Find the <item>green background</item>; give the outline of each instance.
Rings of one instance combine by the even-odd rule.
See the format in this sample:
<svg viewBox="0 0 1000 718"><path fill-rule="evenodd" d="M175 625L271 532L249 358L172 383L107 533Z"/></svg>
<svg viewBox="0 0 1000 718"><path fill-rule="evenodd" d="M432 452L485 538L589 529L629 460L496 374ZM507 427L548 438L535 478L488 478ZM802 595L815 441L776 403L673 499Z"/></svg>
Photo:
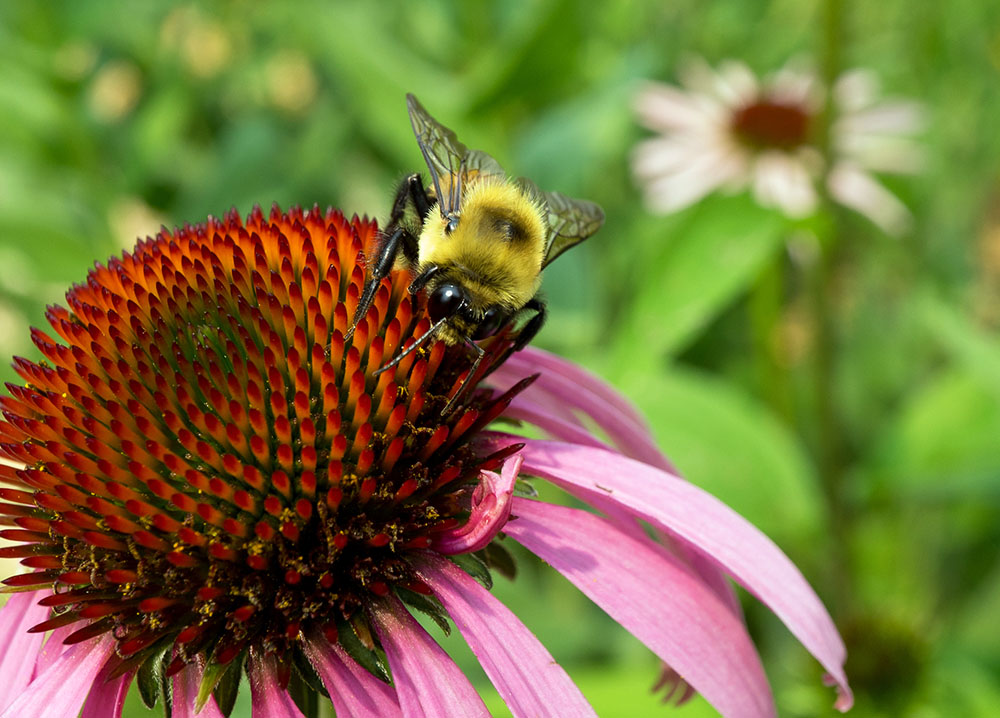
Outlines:
<svg viewBox="0 0 1000 718"><path fill-rule="evenodd" d="M592 3L566 0L522 0L506 3L288 1L280 3L56 2L5 0L0 6L0 347L3 355L35 356L27 331L90 266L158 229L260 204L330 205L383 217L397 180L422 166L405 114L404 93L413 92L469 145L489 150L506 167L548 188L598 201L609 217L601 233L554 264L544 282L552 317L536 343L595 369L640 404L664 450L688 476L750 518L784 548L826 599L848 642L857 716L993 716L1000 704L1000 338L1000 6L983 0L862 2L755 0ZM915 178L885 180L916 215L912 233L891 239L851 212L792 224L742 197L716 198L669 218L645 212L628 172L629 149L646 134L635 124L630 104L641 78L673 81L683 57L741 58L762 73L794 57L818 60L835 46L844 66L877 70L887 95L917 98L927 107L926 170ZM553 572L524 559L517 583L500 580L496 591L543 640L605 717L669 715L649 691L658 667L654 658ZM820 433L812 381L818 318L805 300L804 278L788 258L788 242L825 229L835 221L838 248L826 311L836 350L828 393L836 409L837 466L820 465L813 439ZM833 692L821 686L819 668L771 614L747 597L747 615L784 716L832 715ZM762 308L760 286L777 271L784 280L775 305ZM487 693L491 692L469 655L455 644L455 653ZM776 351L774 337L798 337L797 351ZM714 715L702 701L694 701L679 716ZM840 8L844 33L832 36L829 11Z"/></svg>

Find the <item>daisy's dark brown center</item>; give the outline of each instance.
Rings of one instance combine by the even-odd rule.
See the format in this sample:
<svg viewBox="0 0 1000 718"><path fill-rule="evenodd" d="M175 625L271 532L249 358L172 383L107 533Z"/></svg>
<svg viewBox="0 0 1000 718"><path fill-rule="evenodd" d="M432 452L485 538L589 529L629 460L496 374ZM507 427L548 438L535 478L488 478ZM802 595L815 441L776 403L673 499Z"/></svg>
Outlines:
<svg viewBox="0 0 1000 718"><path fill-rule="evenodd" d="M735 111L730 124L736 137L754 149L771 149L790 150L808 143L812 119L810 112L802 104L772 100L764 97Z"/></svg>
<svg viewBox="0 0 1000 718"><path fill-rule="evenodd" d="M112 631L124 671L143 663L155 651L173 658L173 671L199 654L213 664L227 663L250 647L285 657L308 629L334 633L346 623L362 620L365 603L390 591L427 592L406 561L410 553L428 548L437 533L461 523L467 510L466 494L482 468L495 466L500 457L479 457L467 441L506 406L503 400L470 392L446 417L441 413L471 363L465 349L438 343L409 355L392 371L373 373L429 326L423 306L405 292L409 276L387 280L350 341L343 340L365 276L360 254L373 249L378 229L367 220L346 221L339 212L274 211L267 218L256 209L244 224L235 213L142 242L135 251L96 269L67 295L68 309L52 307L47 315L61 342L36 330L33 338L47 361L14 363L26 383L1 399L0 450L26 469L0 468L0 511L12 527L0 534L22 544L1 551L36 571L5 581L11 587L56 587L46 602L54 614L40 629L77 624L69 643ZM512 339L503 333L488 344L484 371L499 361Z"/></svg>

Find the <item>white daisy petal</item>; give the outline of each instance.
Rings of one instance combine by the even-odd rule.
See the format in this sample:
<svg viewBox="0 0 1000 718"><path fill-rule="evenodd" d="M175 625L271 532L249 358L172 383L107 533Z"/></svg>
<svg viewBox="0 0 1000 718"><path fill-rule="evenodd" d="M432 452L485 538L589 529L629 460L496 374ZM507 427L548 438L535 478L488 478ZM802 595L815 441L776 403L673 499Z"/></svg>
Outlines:
<svg viewBox="0 0 1000 718"><path fill-rule="evenodd" d="M643 87L636 96L634 107L641 123L651 130L666 132L700 128L709 123L717 122L722 115L721 107L704 97L693 96L670 86L651 83Z"/></svg>
<svg viewBox="0 0 1000 718"><path fill-rule="evenodd" d="M675 212L696 202L725 183L731 183L733 167L737 166L727 152L712 151L694 158L688 165L676 172L659 177L646 185L645 198L647 206L651 211L663 213Z"/></svg>
<svg viewBox="0 0 1000 718"><path fill-rule="evenodd" d="M638 179L648 179L679 170L688 165L706 152L714 151L711 144L690 141L690 137L657 138L640 142L635 149L632 159L633 172Z"/></svg>
<svg viewBox="0 0 1000 718"><path fill-rule="evenodd" d="M889 235L898 236L907 230L911 221L911 214L904 204L869 174L857 166L846 163L839 163L832 171L828 179L828 187L832 197L840 203L865 215Z"/></svg>
<svg viewBox="0 0 1000 718"><path fill-rule="evenodd" d="M734 107L750 103L759 95L760 91L758 80L751 70L742 62L731 60L721 62L718 74L719 81L726 89L727 96L732 98Z"/></svg>
<svg viewBox="0 0 1000 718"><path fill-rule="evenodd" d="M842 116L836 124L837 130L841 132L872 133L880 133L900 135L908 135L915 134L923 130L926 124L926 114L918 102L896 101L881 104Z"/></svg>
<svg viewBox="0 0 1000 718"><path fill-rule="evenodd" d="M879 83L875 74L867 70L856 69L847 72L840 76L834 85L833 92L835 102L840 111L848 113L857 111L870 106L877 100L879 92Z"/></svg>
<svg viewBox="0 0 1000 718"><path fill-rule="evenodd" d="M763 205L776 207L790 217L799 217L806 216L816 208L817 197L808 172L801 162L786 153L768 152L759 157L755 168L754 185L755 195Z"/></svg>
<svg viewBox="0 0 1000 718"><path fill-rule="evenodd" d="M836 141L837 154L843 159L873 171L894 174L915 174L923 170L925 163L922 148L910 139L897 137L847 134Z"/></svg>

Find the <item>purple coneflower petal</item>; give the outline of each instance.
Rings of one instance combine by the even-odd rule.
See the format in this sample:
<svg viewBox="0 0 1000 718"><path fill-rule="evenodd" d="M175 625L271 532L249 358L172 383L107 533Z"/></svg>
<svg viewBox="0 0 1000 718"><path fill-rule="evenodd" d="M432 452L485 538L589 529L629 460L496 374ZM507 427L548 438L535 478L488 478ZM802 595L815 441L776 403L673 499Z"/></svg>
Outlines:
<svg viewBox="0 0 1000 718"><path fill-rule="evenodd" d="M195 713L195 705L202 678L202 668L196 663L191 663L174 676L173 683L172 718L224 718L214 698L210 697L200 712Z"/></svg>
<svg viewBox="0 0 1000 718"><path fill-rule="evenodd" d="M519 395L515 397L503 414L504 418L508 418L526 422L543 429L550 437L571 443L607 449L611 448L584 428L550 411L548 407Z"/></svg>
<svg viewBox="0 0 1000 718"><path fill-rule="evenodd" d="M114 664L106 663L94 681L92 688L79 718L121 718L123 707L128 690L134 675L130 672L115 678L108 679Z"/></svg>
<svg viewBox="0 0 1000 718"><path fill-rule="evenodd" d="M3 678L0 682L0 709L4 708L27 687L32 678L35 665L35 659L41 648L45 637L44 633L28 634L26 630L47 619L49 615L49 608L37 605L37 601L48 594L48 590L12 594L0 612L0 645L3 649L0 653L0 674Z"/></svg>
<svg viewBox="0 0 1000 718"><path fill-rule="evenodd" d="M0 718L23 718L28 715L34 718L64 718L78 714L104 663L114 652L114 643L107 637L81 643L70 647L7 706Z"/></svg>
<svg viewBox="0 0 1000 718"><path fill-rule="evenodd" d="M529 347L515 354L491 376L513 383L530 370L543 370L537 380L514 399L507 413L512 417L528 421L554 438L571 443L600 448L607 448L582 426L563 420L561 414L567 408L580 411L607 433L620 451L631 457L674 474L677 470L658 448L643 418L628 400L607 383L579 366L553 354ZM707 559L699 552L675 545L675 553L684 557L713 589L738 615L742 615L738 600L724 575L711 560ZM606 505L601 509L611 517L620 520L625 528L640 530ZM515 373L509 376L504 375L505 367L515 367Z"/></svg>
<svg viewBox="0 0 1000 718"><path fill-rule="evenodd" d="M349 657L339 645L329 643L325 637L317 633L303 643L307 657L328 690L338 718L397 718L403 715L393 688L379 680Z"/></svg>
<svg viewBox="0 0 1000 718"><path fill-rule="evenodd" d="M447 555L473 552L485 548L505 524L509 516L514 487L523 460L516 455L505 462L499 475L494 472L481 471L481 482L473 497L473 504L470 516L467 522L458 528L446 531L436 538L433 545L435 551Z"/></svg>
<svg viewBox="0 0 1000 718"><path fill-rule="evenodd" d="M50 632L43 647L35 656L35 663L33 673L33 679L41 675L65 652L72 647L64 644L64 640L75 631L78 627L71 624L57 628Z"/></svg>
<svg viewBox="0 0 1000 718"><path fill-rule="evenodd" d="M280 686L276 669L273 659L267 656L262 656L256 651L251 651L250 660L248 664L248 674L251 690L252 712L253 718L305 718L298 708L287 691Z"/></svg>
<svg viewBox="0 0 1000 718"><path fill-rule="evenodd" d="M447 654L409 613L396 598L387 598L373 612L372 618L388 660L404 718L441 718L489 717L489 713L478 694L463 673Z"/></svg>
<svg viewBox="0 0 1000 718"><path fill-rule="evenodd" d="M556 569L685 678L723 715L749 718L775 715L770 689L754 647L740 619L682 562L648 542L625 534L607 520L580 510L523 499L515 499L513 514L518 517L507 525L505 532Z"/></svg>
<svg viewBox="0 0 1000 718"><path fill-rule="evenodd" d="M514 384L525 376L541 371L540 377L519 396L537 403L538 408L552 408L554 413L568 408L582 413L595 422L621 451L640 460L672 472L673 467L656 445L644 420L630 402L606 383L581 367L557 356L538 349L526 348L512 356L491 375L491 380ZM538 424L540 428L546 429L546 425Z"/></svg>
<svg viewBox="0 0 1000 718"><path fill-rule="evenodd" d="M539 641L506 606L495 598L466 573L450 562L429 554L417 570L444 606L501 696L516 718L529 717L577 718L597 715L576 686Z"/></svg>
<svg viewBox="0 0 1000 718"><path fill-rule="evenodd" d="M683 540L719 563L733 578L767 605L828 671L838 685L837 709L847 710L853 702L843 667L846 653L841 639L830 617L817 596L798 570L776 545L736 512L698 487L654 467L602 450L537 440L520 440L525 442L523 470L547 479L586 500L617 502L653 525Z"/></svg>

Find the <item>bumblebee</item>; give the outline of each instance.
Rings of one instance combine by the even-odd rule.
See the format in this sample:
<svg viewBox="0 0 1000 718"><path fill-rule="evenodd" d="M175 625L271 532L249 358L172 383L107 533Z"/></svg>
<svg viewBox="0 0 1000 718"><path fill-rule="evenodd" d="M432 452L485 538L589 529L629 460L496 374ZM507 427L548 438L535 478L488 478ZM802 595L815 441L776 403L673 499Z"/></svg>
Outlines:
<svg viewBox="0 0 1000 718"><path fill-rule="evenodd" d="M529 179L509 179L497 161L484 152L468 149L451 130L438 123L411 93L406 97L412 127L432 181L432 188L425 189L420 173L411 174L401 182L375 254L368 261L370 276L361 295L348 338L371 306L380 283L396 265L408 269L415 275L407 290L412 294L425 290L431 326L416 342L378 371L385 371L435 336L450 345L465 344L477 354L468 378L472 379L485 351L475 343L490 337L527 310L535 313L519 334L514 350L522 348L536 335L545 320L545 306L538 294L542 270L564 251L595 233L603 225L604 212L594 203L540 190Z"/></svg>

